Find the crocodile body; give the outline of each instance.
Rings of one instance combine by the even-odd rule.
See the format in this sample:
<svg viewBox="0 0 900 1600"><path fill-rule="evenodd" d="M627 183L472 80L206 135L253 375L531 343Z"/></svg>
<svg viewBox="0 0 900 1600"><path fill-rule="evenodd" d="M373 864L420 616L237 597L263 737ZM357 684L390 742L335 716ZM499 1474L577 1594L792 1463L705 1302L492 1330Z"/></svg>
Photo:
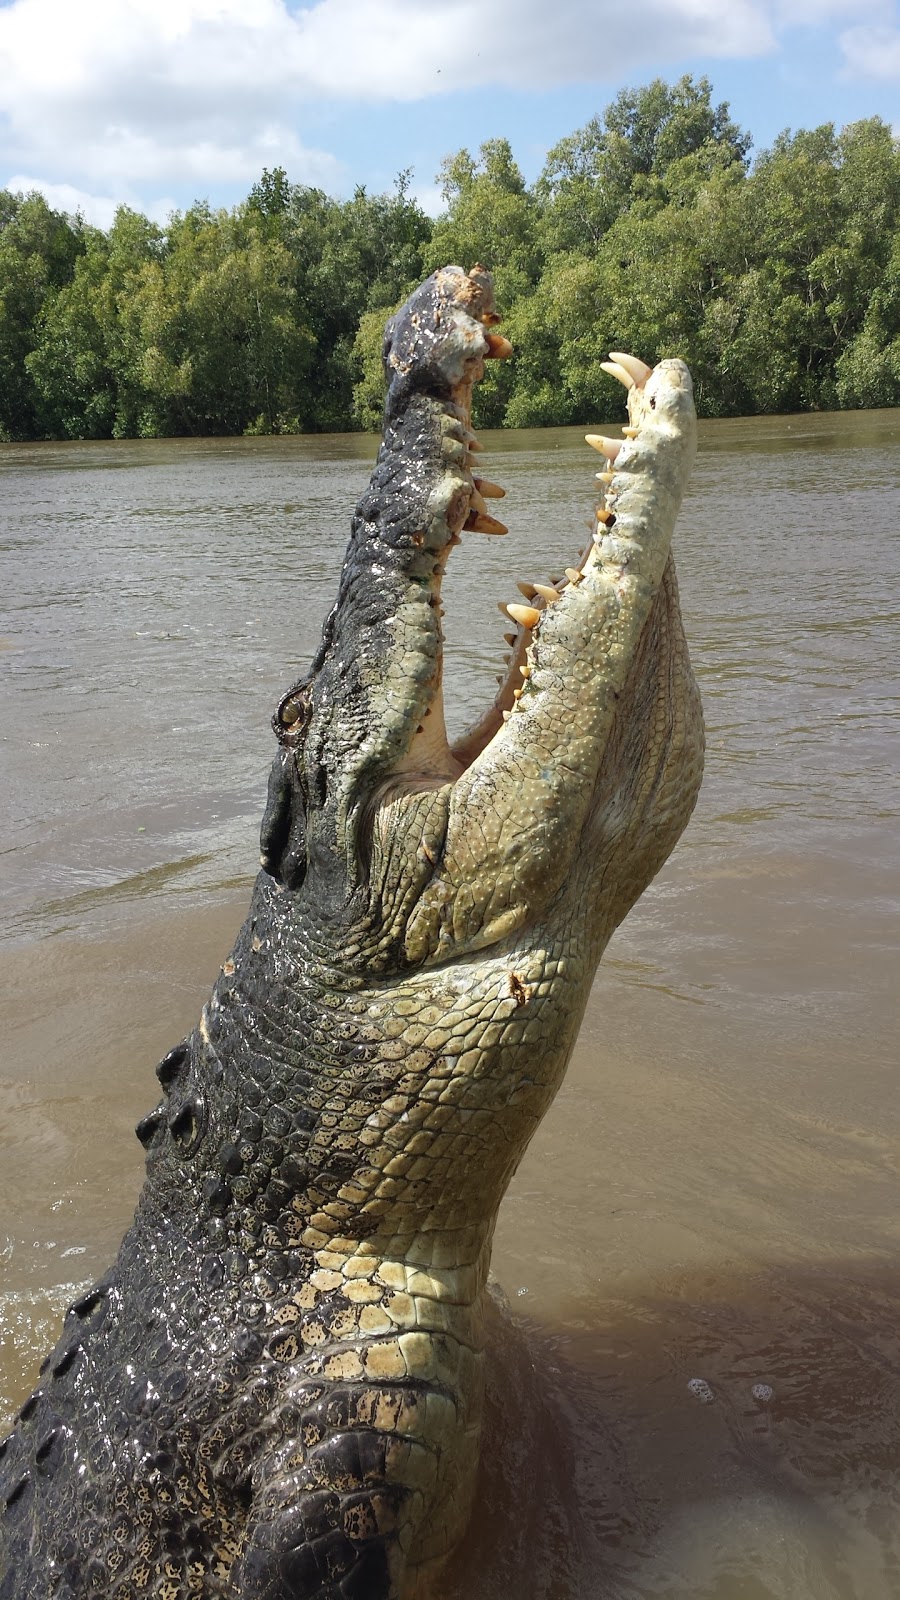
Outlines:
<svg viewBox="0 0 900 1600"><path fill-rule="evenodd" d="M473 476L470 394L486 360L505 357L487 273L448 267L430 277L388 325L384 350L389 386L380 456L354 518L337 599L309 674L284 697L274 720L279 742L262 833L262 865L244 926L195 1030L160 1063L161 1103L137 1127L148 1154L145 1187L113 1268L67 1314L61 1338L0 1453L0 1597L4 1600L220 1600L390 1600L426 1594L470 1515L482 1407L483 1305L495 1217L503 1193L566 1068L597 964L609 936L669 853L692 811L702 768L702 722L679 615L670 540L695 441L690 379L681 362L625 365L631 424L621 448L599 441L610 460L596 534L569 575L510 608L511 658L494 706L452 749L443 730L440 582L460 535L506 531L486 510L496 487Z"/></svg>

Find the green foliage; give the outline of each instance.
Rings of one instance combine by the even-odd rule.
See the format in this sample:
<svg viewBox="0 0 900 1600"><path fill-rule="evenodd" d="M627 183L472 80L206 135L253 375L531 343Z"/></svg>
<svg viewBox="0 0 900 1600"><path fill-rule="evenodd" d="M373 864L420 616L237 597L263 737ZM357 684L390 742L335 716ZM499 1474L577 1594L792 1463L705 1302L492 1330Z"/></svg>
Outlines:
<svg viewBox="0 0 900 1600"><path fill-rule="evenodd" d="M51 210L41 196L0 193L0 440L376 428L383 406L383 321L427 271L448 262L490 267L516 360L490 363L474 404L478 425L539 426L607 418L621 406L621 390L599 368L610 347L630 349L650 360L677 353L691 364L701 412L708 415L900 404L900 145L881 119L784 134L748 168L749 137L713 99L709 80L685 78L622 91L604 111L552 148L537 183L529 187L505 138L446 157L439 175L447 210L433 222L412 199L406 172L390 194L371 196L361 187L344 203L291 181L283 168L264 169L244 203L228 213L199 202L161 228L124 207L107 233Z"/></svg>
<svg viewBox="0 0 900 1600"><path fill-rule="evenodd" d="M84 247L80 218L71 220L52 210L39 194L13 196L4 192L0 218L0 439L16 440L40 437L39 398L26 360L34 344L34 331L46 305L73 274L77 260Z"/></svg>
<svg viewBox="0 0 900 1600"><path fill-rule="evenodd" d="M635 204L656 196L660 204L665 200L664 181L674 174L677 163L686 163L681 172L697 181L733 164L744 170L751 139L730 120L728 104L712 107L709 80L684 77L673 87L658 79L641 90L623 90L607 109L603 120L593 117L585 127L552 147L536 188L544 209L543 227L547 244L553 252L575 249L586 253L596 248L616 219Z"/></svg>
<svg viewBox="0 0 900 1600"><path fill-rule="evenodd" d="M373 431L379 427L384 406L385 388L382 355L386 317L384 310L363 312L353 348L353 355L356 366L361 375L353 390L353 420L360 429ZM398 309L401 301L391 310Z"/></svg>

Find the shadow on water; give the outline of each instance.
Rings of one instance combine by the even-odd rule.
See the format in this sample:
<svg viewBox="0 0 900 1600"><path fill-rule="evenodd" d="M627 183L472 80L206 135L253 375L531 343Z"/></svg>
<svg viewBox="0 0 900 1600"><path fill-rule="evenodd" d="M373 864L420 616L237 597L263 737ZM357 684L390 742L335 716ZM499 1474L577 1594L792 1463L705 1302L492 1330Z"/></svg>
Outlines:
<svg viewBox="0 0 900 1600"><path fill-rule="evenodd" d="M492 1312L485 1439L473 1524L450 1574L444 1600L479 1600L514 1595L526 1600L643 1600L652 1595L691 1600L882 1600L897 1596L900 1573L900 1348L896 1332L900 1269L853 1262L816 1268L763 1270L751 1277L699 1273L669 1297L657 1287L623 1301L574 1300L561 1308L557 1327L521 1320L500 1303Z"/></svg>

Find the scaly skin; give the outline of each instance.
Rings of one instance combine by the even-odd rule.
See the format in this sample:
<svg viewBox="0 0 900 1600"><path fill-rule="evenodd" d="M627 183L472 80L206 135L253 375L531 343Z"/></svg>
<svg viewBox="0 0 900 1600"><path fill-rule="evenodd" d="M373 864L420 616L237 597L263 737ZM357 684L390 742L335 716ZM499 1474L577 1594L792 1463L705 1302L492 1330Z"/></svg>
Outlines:
<svg viewBox="0 0 900 1600"><path fill-rule="evenodd" d="M666 361L629 394L636 435L621 448L607 498L615 511L559 596L519 609L510 670L492 709L453 751L445 740L441 695L440 579L463 526L496 533L471 474L470 392L487 358L505 355L486 273L447 267L425 283L387 327L386 363L390 383L381 453L356 515L337 600L309 675L284 698L275 721L280 742L263 829L263 863L247 919L197 1027L158 1067L164 1098L137 1130L148 1151L147 1177L133 1224L108 1275L73 1308L0 1461L0 1597L5 1600L237 1597L246 1600L381 1600L423 1593L467 1523L475 1474L482 1398L482 1310L494 1223L501 1197L564 1073L599 957L611 933L669 853L691 813L700 779L703 727L679 617L670 540L695 441L690 378L681 362Z"/></svg>

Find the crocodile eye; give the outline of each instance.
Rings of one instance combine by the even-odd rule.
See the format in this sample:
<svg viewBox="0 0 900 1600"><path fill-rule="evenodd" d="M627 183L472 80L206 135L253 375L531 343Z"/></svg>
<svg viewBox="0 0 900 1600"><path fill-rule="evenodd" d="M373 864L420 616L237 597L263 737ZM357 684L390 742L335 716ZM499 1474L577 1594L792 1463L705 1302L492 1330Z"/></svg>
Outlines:
<svg viewBox="0 0 900 1600"><path fill-rule="evenodd" d="M191 1108L184 1105L169 1124L170 1131L179 1142L189 1142L195 1127L195 1123Z"/></svg>
<svg viewBox="0 0 900 1600"><path fill-rule="evenodd" d="M206 1123L206 1109L204 1099L197 1095L183 1100L173 1109L167 1125L170 1133L185 1155L192 1155L199 1145L205 1131Z"/></svg>

